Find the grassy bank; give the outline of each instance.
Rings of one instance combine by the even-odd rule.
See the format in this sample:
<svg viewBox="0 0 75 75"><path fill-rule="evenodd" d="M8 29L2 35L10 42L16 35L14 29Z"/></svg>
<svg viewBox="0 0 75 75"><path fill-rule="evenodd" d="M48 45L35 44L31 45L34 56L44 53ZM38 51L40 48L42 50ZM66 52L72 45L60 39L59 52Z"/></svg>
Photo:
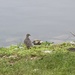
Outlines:
<svg viewBox="0 0 75 75"><path fill-rule="evenodd" d="M69 43L64 43L55 45L53 44L47 43L43 43L43 44L39 46L35 46L28 50L29 49L26 49L25 45L21 44L15 45L16 46L12 46L5 48L0 48L0 75L75 75L75 53L74 51L70 51L67 49L72 48L74 48L75 46L75 45L73 45Z"/></svg>

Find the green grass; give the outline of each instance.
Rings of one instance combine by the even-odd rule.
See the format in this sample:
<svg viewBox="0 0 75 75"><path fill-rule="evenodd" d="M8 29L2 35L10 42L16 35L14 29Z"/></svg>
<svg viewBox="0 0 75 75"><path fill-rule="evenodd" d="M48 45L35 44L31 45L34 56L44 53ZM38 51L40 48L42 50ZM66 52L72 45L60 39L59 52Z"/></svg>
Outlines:
<svg viewBox="0 0 75 75"><path fill-rule="evenodd" d="M55 44L57 45L51 44L50 44L46 42L47 43L43 43L42 45L32 47L32 48L28 50L25 46L26 45L21 44L17 45L14 46L14 45L7 48L0 48L0 75L75 75L75 52L68 51L67 49L72 47L73 49L75 46L75 45L73 45L69 43ZM49 53L45 53L45 51L52 51Z"/></svg>

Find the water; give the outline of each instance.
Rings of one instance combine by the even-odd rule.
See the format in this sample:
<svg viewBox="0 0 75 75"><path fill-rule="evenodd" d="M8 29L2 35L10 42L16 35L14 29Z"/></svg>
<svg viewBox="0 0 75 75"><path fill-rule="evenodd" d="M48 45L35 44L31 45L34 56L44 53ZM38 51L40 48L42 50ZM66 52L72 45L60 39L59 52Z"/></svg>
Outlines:
<svg viewBox="0 0 75 75"><path fill-rule="evenodd" d="M17 43L22 42L23 42L26 33L30 33L32 35L31 38L32 40L35 39L47 40L48 41L60 42L68 40L75 40L74 38L70 33L70 31L75 32L75 0L0 0L0 46L4 46Z"/></svg>

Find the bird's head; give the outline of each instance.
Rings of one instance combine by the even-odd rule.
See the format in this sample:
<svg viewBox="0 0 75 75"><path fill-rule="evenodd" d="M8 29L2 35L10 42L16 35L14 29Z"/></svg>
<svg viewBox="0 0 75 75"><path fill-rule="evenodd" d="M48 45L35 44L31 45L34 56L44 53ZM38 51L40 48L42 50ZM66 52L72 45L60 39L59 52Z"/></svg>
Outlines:
<svg viewBox="0 0 75 75"><path fill-rule="evenodd" d="M32 36L30 34L26 34L26 37Z"/></svg>

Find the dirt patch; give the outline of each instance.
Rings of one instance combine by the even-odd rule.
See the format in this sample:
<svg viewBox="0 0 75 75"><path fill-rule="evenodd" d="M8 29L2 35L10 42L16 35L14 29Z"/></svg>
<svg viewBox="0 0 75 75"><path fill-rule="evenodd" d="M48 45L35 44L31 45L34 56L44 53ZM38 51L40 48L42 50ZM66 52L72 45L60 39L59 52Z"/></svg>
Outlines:
<svg viewBox="0 0 75 75"><path fill-rule="evenodd" d="M68 48L68 52L69 51L75 52L75 48Z"/></svg>

